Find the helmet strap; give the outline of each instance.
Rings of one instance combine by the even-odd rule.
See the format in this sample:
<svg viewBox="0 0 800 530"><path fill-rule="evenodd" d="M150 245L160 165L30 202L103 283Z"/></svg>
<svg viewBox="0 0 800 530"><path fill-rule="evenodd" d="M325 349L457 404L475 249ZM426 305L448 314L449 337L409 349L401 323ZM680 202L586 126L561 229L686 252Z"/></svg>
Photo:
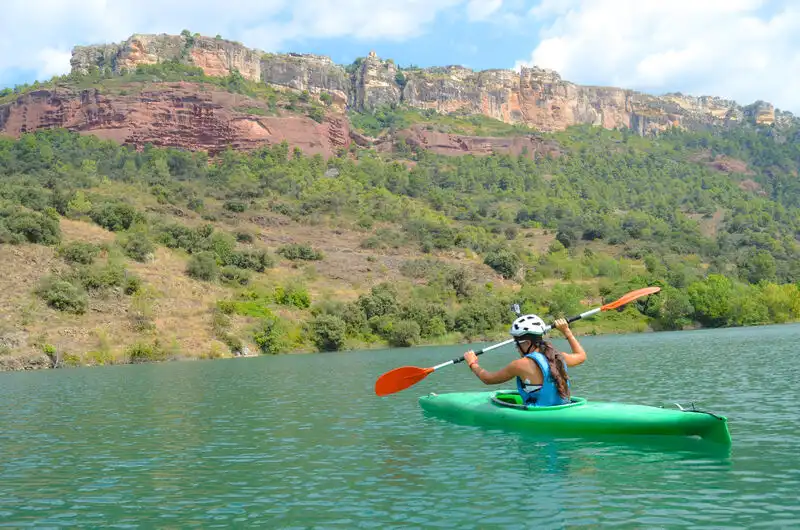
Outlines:
<svg viewBox="0 0 800 530"><path fill-rule="evenodd" d="M527 355L533 352L533 350L540 346L542 341L538 340L531 338L526 340L529 342L527 351L523 352ZM515 337L515 341L518 347L522 348L520 339Z"/></svg>

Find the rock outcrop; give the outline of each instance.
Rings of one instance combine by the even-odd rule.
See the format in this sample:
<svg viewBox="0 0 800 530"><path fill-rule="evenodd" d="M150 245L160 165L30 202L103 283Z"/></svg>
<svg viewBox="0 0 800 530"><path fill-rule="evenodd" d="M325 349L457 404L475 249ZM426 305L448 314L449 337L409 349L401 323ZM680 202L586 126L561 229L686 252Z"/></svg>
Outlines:
<svg viewBox="0 0 800 530"><path fill-rule="evenodd" d="M325 92L331 95L333 103L343 108L348 104L351 84L349 77L343 68L334 64L329 57L307 54L264 54L260 64L261 78L269 81L271 85L317 94Z"/></svg>
<svg viewBox="0 0 800 530"><path fill-rule="evenodd" d="M478 155L489 155L496 152L512 154L517 156L524 155L530 158L541 156L558 157L561 153L559 146L554 142L544 140L536 135L505 137L484 137L460 135L429 130L421 126L414 126L398 133L398 138L406 142L410 146L426 150L438 154L453 156L469 154Z"/></svg>
<svg viewBox="0 0 800 530"><path fill-rule="evenodd" d="M339 148L347 148L350 142L348 121L338 116L329 116L321 124L305 116L293 115L271 116L265 103L237 94L212 90L200 91L191 83L152 84L137 94L102 94L95 89L76 91L67 89L41 90L27 93L12 103L0 106L0 132L14 136L43 128L61 128L90 134L141 148L147 144L208 151L212 155L228 148L250 149L286 141L292 148L297 147L309 154L333 155Z"/></svg>
<svg viewBox="0 0 800 530"><path fill-rule="evenodd" d="M87 74L94 66L102 70L108 68L113 72L118 74L126 70L134 70L138 64L155 64L168 61L176 61L201 67L208 76L226 76L235 68L247 79L258 82L261 78L261 57L263 52L247 48L241 44L221 39L200 36L178 35L145 35L135 34L123 43L97 46L78 46L73 49L71 61L72 72Z"/></svg>
<svg viewBox="0 0 800 530"><path fill-rule="evenodd" d="M571 125L586 124L608 128L627 127L641 134L646 134L672 127L705 128L712 126L733 126L746 122L763 125L792 123L795 119L790 113L777 113L771 104L759 101L744 108L732 101L711 97L694 97L677 94L654 96L620 88L582 86L563 80L558 73L550 70L523 67L519 71L505 70L474 71L460 66L428 68L399 69L392 60L382 60L373 51L347 68L336 64L328 57L304 54L266 54L226 40L186 34L178 35L134 35L122 44L82 47L75 47L72 62L74 72L85 73L94 67L118 72L143 64L174 60L201 67L207 75L224 76L236 68L248 79L291 90L306 91L313 94L328 93L335 105L361 111L370 111L385 105L405 104L409 106L443 113L480 114L514 124L522 124L541 131L562 130Z"/></svg>
<svg viewBox="0 0 800 530"><path fill-rule="evenodd" d="M397 68L393 61L384 61L378 58L374 52L370 52L366 58L356 63L356 68L351 77L350 102L352 108L359 110L371 110L383 106L397 104L401 101L402 91L397 81ZM272 83L271 79L264 79L268 83Z"/></svg>

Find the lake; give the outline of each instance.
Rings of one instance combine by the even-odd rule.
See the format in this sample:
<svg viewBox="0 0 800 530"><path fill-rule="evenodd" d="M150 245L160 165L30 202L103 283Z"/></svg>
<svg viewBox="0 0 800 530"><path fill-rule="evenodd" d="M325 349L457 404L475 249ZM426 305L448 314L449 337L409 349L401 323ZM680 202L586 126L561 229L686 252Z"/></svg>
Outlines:
<svg viewBox="0 0 800 530"><path fill-rule="evenodd" d="M375 378L400 365L431 366L462 354L465 346L266 357L0 374L0 527L219 528L263 526L272 528L495 527L549 528L615 526L636 527L800 528L800 414L797 410L800 325L580 338L589 356L585 364L570 371L573 394L591 399L661 406L694 402L698 408L727 416L734 445L726 452L707 451L688 444L648 444L549 439L455 424L423 414L416 400L426 393L488 389L462 364L445 368L403 392L380 399L373 394ZM509 345L481 356L481 365L493 371L515 357ZM566 341L556 338L556 347L568 348Z"/></svg>

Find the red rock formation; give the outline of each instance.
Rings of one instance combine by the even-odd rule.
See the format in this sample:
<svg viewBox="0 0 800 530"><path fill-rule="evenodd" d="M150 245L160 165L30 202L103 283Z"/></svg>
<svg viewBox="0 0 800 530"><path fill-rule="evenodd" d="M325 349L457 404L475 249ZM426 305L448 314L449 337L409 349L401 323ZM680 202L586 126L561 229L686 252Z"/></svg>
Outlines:
<svg viewBox="0 0 800 530"><path fill-rule="evenodd" d="M14 136L41 128L63 128L93 135L142 148L146 144L202 150L215 154L229 147L236 149L251 149L285 140L291 148L297 147L309 154L333 155L338 149L349 147L349 128L347 120L334 115L321 124L302 115L265 116L252 114L252 109L268 110L264 103L238 94L211 90L200 90L198 85L187 83L152 84L136 95L102 94L93 89L80 92L67 89L41 90L25 94L12 103L0 107L0 131Z"/></svg>

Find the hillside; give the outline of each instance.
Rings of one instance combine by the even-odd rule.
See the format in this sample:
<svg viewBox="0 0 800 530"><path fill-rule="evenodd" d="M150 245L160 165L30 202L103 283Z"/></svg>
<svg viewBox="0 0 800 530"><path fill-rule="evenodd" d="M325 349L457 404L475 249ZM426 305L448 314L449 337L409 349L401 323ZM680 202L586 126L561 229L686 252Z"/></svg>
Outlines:
<svg viewBox="0 0 800 530"><path fill-rule="evenodd" d="M800 130L792 117L780 112L737 122L682 117L682 127L638 129L564 123L548 133L481 115L419 109L409 99L387 106L370 90L369 57L340 74L312 75L305 86L277 85L278 65L276 56L253 54L224 40L185 36L133 40L105 48L75 49L72 74L0 95L0 184L0 369L222 356L253 352L274 353L489 339L504 335L513 301L544 315L572 314L638 286L662 285L663 293L624 311L575 325L580 334L758 324L800 320ZM411 72L405 79L400 95L413 86ZM337 95L333 80L344 79Z"/></svg>
<svg viewBox="0 0 800 530"><path fill-rule="evenodd" d="M509 304L521 300L525 310L549 315L570 314L637 286L659 284L665 289L649 303L576 326L583 333L783 322L800 318L798 231L797 143L778 143L758 132L744 137L672 133L656 141L595 129L574 129L545 139L560 146L559 156L447 157L416 149L404 163L367 150L328 159L292 154L285 143L243 154L227 151L211 166L204 154L148 147L143 152L63 130L44 131L0 141L0 240L3 244L1 335L4 367L21 367L52 358L76 365L200 356L213 357L248 350L272 353L479 339L501 336L510 317Z"/></svg>

